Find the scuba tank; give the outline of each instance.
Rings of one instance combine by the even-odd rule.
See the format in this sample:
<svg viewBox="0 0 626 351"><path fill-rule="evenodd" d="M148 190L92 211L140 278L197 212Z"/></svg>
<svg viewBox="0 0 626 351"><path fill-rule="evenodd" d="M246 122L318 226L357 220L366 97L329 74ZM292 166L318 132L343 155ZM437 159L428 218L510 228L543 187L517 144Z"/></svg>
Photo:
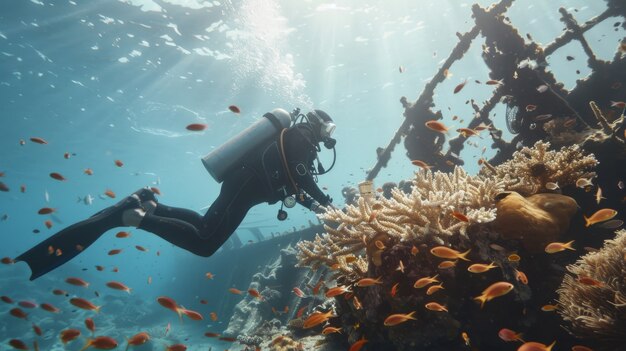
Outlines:
<svg viewBox="0 0 626 351"><path fill-rule="evenodd" d="M218 183L222 182L227 174L241 164L242 158L249 152L260 147L275 137L282 129L290 127L292 119L290 113L283 109L277 108L263 115L264 118L260 119L253 124L236 135L202 158L202 162L209 173Z"/></svg>

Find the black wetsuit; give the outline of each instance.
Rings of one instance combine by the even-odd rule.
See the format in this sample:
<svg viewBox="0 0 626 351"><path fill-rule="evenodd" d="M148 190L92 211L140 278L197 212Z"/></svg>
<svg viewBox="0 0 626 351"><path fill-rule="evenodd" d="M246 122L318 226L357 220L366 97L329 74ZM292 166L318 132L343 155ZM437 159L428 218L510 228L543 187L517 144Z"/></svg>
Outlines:
<svg viewBox="0 0 626 351"><path fill-rule="evenodd" d="M241 223L250 208L262 202L274 203L297 192L287 175L281 159L279 137L263 147L253 151L244 158L243 164L233 171L224 181L219 195L204 216L192 210L172 207L159 203L153 213L146 213L138 228L154 233L175 245L201 256L209 256L219 249ZM85 220L65 228L19 256L14 260L27 262L32 272L30 279L33 280L67 262L96 241L106 231L123 225L122 214L126 210L140 207L140 202L131 196L118 203L97 213ZM317 153L314 133L306 125L298 124L284 131L284 150L290 172L300 192L296 197L298 202L309 209L315 201L322 205L328 205L331 199L320 190L315 181L311 172ZM141 189L135 193L142 202L154 199L154 195L147 189ZM57 249L63 254L57 255ZM313 198L306 196L302 190Z"/></svg>

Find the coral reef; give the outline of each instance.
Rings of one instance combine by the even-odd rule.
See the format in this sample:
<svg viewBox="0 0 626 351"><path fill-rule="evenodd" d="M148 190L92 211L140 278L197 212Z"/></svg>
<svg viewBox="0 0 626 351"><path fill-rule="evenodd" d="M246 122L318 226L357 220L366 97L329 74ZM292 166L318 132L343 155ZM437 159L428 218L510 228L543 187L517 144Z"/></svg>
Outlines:
<svg viewBox="0 0 626 351"><path fill-rule="evenodd" d="M344 211L338 209L327 212L320 217L326 222L340 223L337 229L325 224L326 234L316 236L314 241L303 241L298 244L300 259L299 266L311 266L315 268L323 264L332 267L336 264L343 274L356 277L363 276L367 271L367 262L360 257L351 265L346 264L346 257L366 249L373 254L377 249L373 246L378 240L388 247L399 241L412 241L422 237L428 237L442 244L449 241L446 238L457 233L465 234L467 227L473 223L485 223L495 219L495 209L493 201L494 196L504 190L503 184L492 178L477 177L469 175L459 166L451 173L432 172L428 170L416 172L411 194L406 194L397 188L391 189L392 199L381 197L370 203L363 198L359 198L357 206L347 206ZM452 213L461 213L467 217L467 221L458 220Z"/></svg>
<svg viewBox="0 0 626 351"><path fill-rule="evenodd" d="M579 145L573 145L556 150L549 150L550 146L549 142L538 141L532 148L525 147L514 153L512 159L494 167L485 163L486 167L482 168L479 174L496 178L503 182L506 190L518 192L525 197L540 192L547 192L546 184L550 182L562 187L575 184L580 177L591 178L596 177L595 173L588 171L596 166L597 162L593 154L584 155Z"/></svg>
<svg viewBox="0 0 626 351"><path fill-rule="evenodd" d="M528 251L536 253L543 251L546 245L558 239L568 229L571 218L577 211L577 202L572 198L564 195L547 193L536 194L526 198L515 192L506 192L498 195L496 204L497 212L496 218L492 223L494 230L499 233L503 239L508 240L513 239L520 240L522 244Z"/></svg>
<svg viewBox="0 0 626 351"><path fill-rule="evenodd" d="M599 341L607 350L615 350L626 345L626 282L624 278L626 270L626 230L619 230L614 239L606 241L604 246L599 251L589 253L579 259L576 263L567 267L570 274L566 274L558 291L559 297L558 301L559 313L566 322L566 329L575 336Z"/></svg>

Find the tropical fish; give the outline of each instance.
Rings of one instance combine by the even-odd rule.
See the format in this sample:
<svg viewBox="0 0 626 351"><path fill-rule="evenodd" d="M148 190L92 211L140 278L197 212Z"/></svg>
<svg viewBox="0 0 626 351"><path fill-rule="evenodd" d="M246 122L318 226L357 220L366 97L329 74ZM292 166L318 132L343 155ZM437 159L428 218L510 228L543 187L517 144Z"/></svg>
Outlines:
<svg viewBox="0 0 626 351"><path fill-rule="evenodd" d="M214 277L214 275L212 273L208 272L206 274L205 272L205 277L208 279L213 279Z"/></svg>
<svg viewBox="0 0 626 351"><path fill-rule="evenodd" d="M451 259L461 259L463 260L468 261L470 260L466 258L467 254L472 250L470 249L463 253L460 253L459 251L443 246L438 246L436 247L431 249L430 252L435 256L440 258Z"/></svg>
<svg viewBox="0 0 626 351"><path fill-rule="evenodd" d="M419 251L418 249L414 244L411 249L411 253L414 257Z"/></svg>
<svg viewBox="0 0 626 351"><path fill-rule="evenodd" d="M38 210L38 214L43 215L45 215L53 213L57 210L56 209L48 207L44 207Z"/></svg>
<svg viewBox="0 0 626 351"><path fill-rule="evenodd" d="M89 283L84 280L80 278L74 277L67 277L65 281L69 284L77 286L79 286L87 288L89 285Z"/></svg>
<svg viewBox="0 0 626 351"><path fill-rule="evenodd" d="M353 344L352 344L348 351L358 351L369 341L367 340L366 340L364 336Z"/></svg>
<svg viewBox="0 0 626 351"><path fill-rule="evenodd" d="M22 319L28 319L27 314L21 309L16 307L16 308L11 309L9 312L12 316Z"/></svg>
<svg viewBox="0 0 626 351"><path fill-rule="evenodd" d="M127 351L129 347L131 345L135 346L144 344L151 339L147 332L141 332L136 334L127 340L128 343L126 349Z"/></svg>
<svg viewBox="0 0 626 351"><path fill-rule="evenodd" d="M522 259L521 258L518 254L512 253L514 254L510 254L507 258L510 262L518 262Z"/></svg>
<svg viewBox="0 0 626 351"><path fill-rule="evenodd" d="M484 305L484 303L493 299L504 295L511 291L514 287L513 285L507 282L502 281L494 283L487 288L482 292L482 295L478 296L474 299L481 302L481 309Z"/></svg>
<svg viewBox="0 0 626 351"><path fill-rule="evenodd" d="M120 282L115 281L111 281L106 283L106 286L113 289L125 291L130 294L132 289Z"/></svg>
<svg viewBox="0 0 626 351"><path fill-rule="evenodd" d="M64 176L59 173L55 172L53 172L49 174L50 177L56 180L62 181L66 181L67 180Z"/></svg>
<svg viewBox="0 0 626 351"><path fill-rule="evenodd" d="M243 294L243 291L240 290L235 288L230 288L228 289L230 293L234 294L238 294L239 295Z"/></svg>
<svg viewBox="0 0 626 351"><path fill-rule="evenodd" d="M392 314L387 317L384 322L385 327L386 326L395 326L401 323L403 323L409 320L415 320L417 319L412 316L416 313L413 311L407 314Z"/></svg>
<svg viewBox="0 0 626 351"><path fill-rule="evenodd" d="M558 306L556 305L551 304L547 304L541 307L541 309L542 311L547 312L554 311L558 309Z"/></svg>
<svg viewBox="0 0 626 351"><path fill-rule="evenodd" d="M255 289L249 289L248 292L250 295L260 300L263 300L263 298L259 292Z"/></svg>
<svg viewBox="0 0 626 351"><path fill-rule="evenodd" d="M89 301L85 299L81 298L73 298L69 300L71 304L82 309L89 310L93 310L97 312L99 312L101 307L95 305Z"/></svg>
<svg viewBox="0 0 626 351"><path fill-rule="evenodd" d="M537 106L532 104L530 104L525 107L527 108L525 108L527 112L531 112L537 109Z"/></svg>
<svg viewBox="0 0 626 351"><path fill-rule="evenodd" d="M113 249L108 252L108 255L112 256L113 255L117 255L117 254L121 253L122 249Z"/></svg>
<svg viewBox="0 0 626 351"><path fill-rule="evenodd" d="M332 314L332 310L327 312L315 312L310 315L304 322L303 328L308 329L316 326L326 321L330 318L332 318L337 317Z"/></svg>
<svg viewBox="0 0 626 351"><path fill-rule="evenodd" d="M335 286L337 287L330 288L325 294L326 298L330 298L349 292L349 289L345 286Z"/></svg>
<svg viewBox="0 0 626 351"><path fill-rule="evenodd" d="M113 190L107 189L104 194L105 195L109 197L110 198L115 198L116 196L116 194L112 191Z"/></svg>
<svg viewBox="0 0 626 351"><path fill-rule="evenodd" d="M495 80L491 79L489 80L484 84L489 85L499 85L503 84L503 80L502 79L500 80Z"/></svg>
<svg viewBox="0 0 626 351"><path fill-rule="evenodd" d="M330 326L325 328L322 331L322 335L325 335L333 333L340 333L341 329L342 328L339 328Z"/></svg>
<svg viewBox="0 0 626 351"><path fill-rule="evenodd" d="M92 318L86 318L84 322L85 325L88 330L92 332L92 336L95 332L95 323Z"/></svg>
<svg viewBox="0 0 626 351"><path fill-rule="evenodd" d="M241 112L239 107L238 107L235 105L230 105L228 108L231 112L239 114Z"/></svg>
<svg viewBox="0 0 626 351"><path fill-rule="evenodd" d="M188 317L193 320L202 320L204 319L202 315L199 312L182 308L180 308L180 312Z"/></svg>
<svg viewBox="0 0 626 351"><path fill-rule="evenodd" d="M430 120L426 122L425 121L425 126L434 131L441 133L447 133L448 131L448 127L447 127L442 123L435 120Z"/></svg>
<svg viewBox="0 0 626 351"><path fill-rule="evenodd" d="M432 277L426 277L418 279L414 284L414 288L422 288L432 283L438 283L439 281L437 280L438 274Z"/></svg>
<svg viewBox="0 0 626 351"><path fill-rule="evenodd" d="M589 186L593 186L593 184L591 181L591 179L585 178L579 178L576 182L576 187L580 188L584 188Z"/></svg>
<svg viewBox="0 0 626 351"><path fill-rule="evenodd" d="M400 260L397 269L396 267L396 271L400 271L400 272L404 273L405 267L402 261L403 260Z"/></svg>
<svg viewBox="0 0 626 351"><path fill-rule="evenodd" d="M27 350L29 349L27 345L22 341L18 339L13 339L9 340L9 345L16 349L21 350Z"/></svg>
<svg viewBox="0 0 626 351"><path fill-rule="evenodd" d="M568 249L574 251L576 250L572 247L574 240L568 242L567 243L555 242L548 244L545 248L545 252L550 254L562 251L566 249Z"/></svg>
<svg viewBox="0 0 626 351"><path fill-rule="evenodd" d="M594 350L590 348L585 346L579 345L574 345L571 350L574 351L592 351Z"/></svg>
<svg viewBox="0 0 626 351"><path fill-rule="evenodd" d="M594 286L598 286L599 287L604 285L603 283L597 280L587 276L579 276L577 280L578 280L578 282L584 285Z"/></svg>
<svg viewBox="0 0 626 351"><path fill-rule="evenodd" d="M585 226L588 227L594 224L601 222L607 221L611 219L616 216L618 212L615 210L606 208L597 211L592 215L589 217L583 216L586 222Z"/></svg>
<svg viewBox="0 0 626 351"><path fill-rule="evenodd" d="M465 222L469 222L469 218L465 215L457 211L453 211L451 214L453 217L461 221Z"/></svg>
<svg viewBox="0 0 626 351"><path fill-rule="evenodd" d="M360 287L366 287L375 285L380 284L382 284L381 277L382 279L382 276L375 279L371 278L363 278L356 282L355 285L355 286Z"/></svg>
<svg viewBox="0 0 626 351"><path fill-rule="evenodd" d="M190 131L202 131L206 129L208 125L204 124L198 123L193 123L186 126L186 129Z"/></svg>
<svg viewBox="0 0 626 351"><path fill-rule="evenodd" d="M206 332L203 334L207 337L218 337L221 335L218 333L210 332Z"/></svg>
<svg viewBox="0 0 626 351"><path fill-rule="evenodd" d="M428 288L426 294L429 295L429 296L442 289L444 289L442 284L438 284L440 285L433 285Z"/></svg>
<svg viewBox="0 0 626 351"><path fill-rule="evenodd" d="M91 168L87 168L85 169L84 169L83 173L87 175L93 175L93 170Z"/></svg>
<svg viewBox="0 0 626 351"><path fill-rule="evenodd" d="M545 85L541 85L536 88L536 89L539 93L543 93L548 90L549 87L548 86L544 84Z"/></svg>
<svg viewBox="0 0 626 351"><path fill-rule="evenodd" d="M454 88L453 93L455 94L459 92L463 89L467 82L467 80L465 80L459 84Z"/></svg>
<svg viewBox="0 0 626 351"><path fill-rule="evenodd" d="M215 312L211 312L210 315L211 320L213 321L217 321L218 317L216 313Z"/></svg>
<svg viewBox="0 0 626 351"><path fill-rule="evenodd" d="M491 264L478 264L480 263L470 265L467 270L472 273L483 273L489 271L489 270L497 267L494 263L494 262L489 263Z"/></svg>
<svg viewBox="0 0 626 351"><path fill-rule="evenodd" d="M425 162L420 160L413 160L410 162L414 165L424 169L429 169L433 167L429 165Z"/></svg>
<svg viewBox="0 0 626 351"><path fill-rule="evenodd" d="M517 341L523 342L525 341L521 338L522 334L523 333L517 333L514 331L506 328L502 328L498 333L498 336L503 340L508 342Z"/></svg>
<svg viewBox="0 0 626 351"><path fill-rule="evenodd" d="M117 167L123 167L124 163L120 160L115 160L114 163Z"/></svg>
<svg viewBox="0 0 626 351"><path fill-rule="evenodd" d="M430 310L434 311L443 312L448 312L447 308L444 306L436 302L430 302L425 304L425 307Z"/></svg>
<svg viewBox="0 0 626 351"><path fill-rule="evenodd" d="M69 342L74 340L80 336L81 334L80 330L76 329L67 329L60 332L60 338L63 343L63 344L67 344Z"/></svg>
<svg viewBox="0 0 626 351"><path fill-rule="evenodd" d="M48 144L48 143L45 139L38 137L31 137L30 140L35 143L42 144Z"/></svg>
<svg viewBox="0 0 626 351"><path fill-rule="evenodd" d="M148 251L146 248L140 245L135 245L135 248L139 251L145 252Z"/></svg>
<svg viewBox="0 0 626 351"><path fill-rule="evenodd" d="M59 313L60 311L60 309L51 304L47 303L43 303L39 306L44 310L53 313Z"/></svg>
<svg viewBox="0 0 626 351"><path fill-rule="evenodd" d="M476 130L468 128L460 128L456 130L459 133L464 137L467 138L473 136L479 136L480 138L480 134Z"/></svg>
<svg viewBox="0 0 626 351"><path fill-rule="evenodd" d="M556 342L555 340L552 344L548 345L548 346L541 343L535 342L527 342L520 346L517 351L551 351Z"/></svg>
<svg viewBox="0 0 626 351"><path fill-rule="evenodd" d="M547 182L545 185L546 189L553 191L559 189L559 186L557 182Z"/></svg>
<svg viewBox="0 0 626 351"><path fill-rule="evenodd" d="M10 189L7 185L2 182L0 182L0 191L6 192L10 191Z"/></svg>
<svg viewBox="0 0 626 351"><path fill-rule="evenodd" d="M78 196L77 201L78 202L82 202L86 205L92 205L93 201L93 200L96 199L89 194L85 196L81 198L82 197Z"/></svg>
<svg viewBox="0 0 626 351"><path fill-rule="evenodd" d="M618 107L616 108L622 109L626 108L626 102L620 101L611 101L611 107Z"/></svg>
<svg viewBox="0 0 626 351"><path fill-rule="evenodd" d="M528 284L528 280L527 276L523 272L516 269L515 271L516 275L516 280L517 280L526 285Z"/></svg>
<svg viewBox="0 0 626 351"><path fill-rule="evenodd" d="M99 336L92 339L88 339L83 347L80 351L86 350L91 347L98 349L108 350L116 348L118 344L116 340L110 337L106 336Z"/></svg>
<svg viewBox="0 0 626 351"><path fill-rule="evenodd" d="M17 303L19 304L18 305L25 308L36 308L37 306L38 305L34 302L30 301L21 301Z"/></svg>
<svg viewBox="0 0 626 351"><path fill-rule="evenodd" d="M6 303L8 304L12 304L13 302L13 301L10 297L6 296L2 295L4 296L0 296L0 300L1 300Z"/></svg>

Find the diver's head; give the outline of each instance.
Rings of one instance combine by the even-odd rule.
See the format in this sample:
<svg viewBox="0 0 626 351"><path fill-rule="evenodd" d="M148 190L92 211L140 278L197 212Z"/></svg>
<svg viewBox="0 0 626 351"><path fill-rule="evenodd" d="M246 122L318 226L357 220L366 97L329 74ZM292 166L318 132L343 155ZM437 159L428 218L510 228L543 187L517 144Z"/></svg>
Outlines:
<svg viewBox="0 0 626 351"><path fill-rule="evenodd" d="M329 149L333 148L336 144L336 140L332 138L332 135L337 126L333 122L332 118L325 112L321 110L316 109L306 114L309 122L313 127L313 129L319 142L324 142L325 147Z"/></svg>

